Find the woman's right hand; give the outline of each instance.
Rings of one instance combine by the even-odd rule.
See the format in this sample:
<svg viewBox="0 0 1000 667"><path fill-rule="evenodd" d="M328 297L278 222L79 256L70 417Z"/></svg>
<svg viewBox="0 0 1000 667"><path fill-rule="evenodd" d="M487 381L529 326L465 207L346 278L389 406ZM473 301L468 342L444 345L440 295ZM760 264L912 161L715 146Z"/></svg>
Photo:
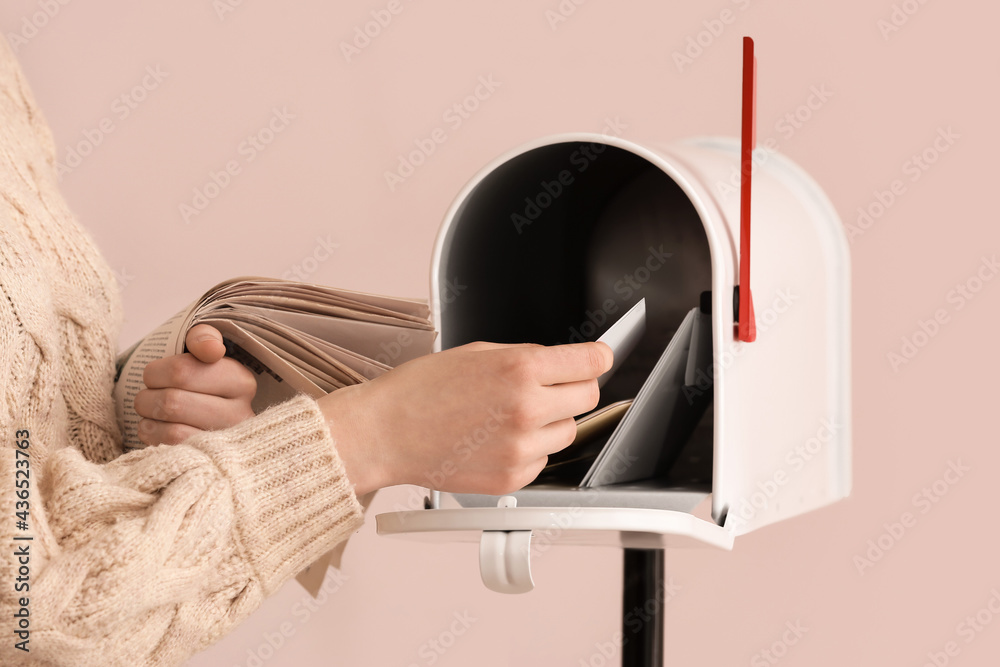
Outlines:
<svg viewBox="0 0 1000 667"><path fill-rule="evenodd" d="M591 342L553 346L503 344L476 342L414 359L369 382L342 388L318 399L349 477L359 497L378 488L400 484L415 484L445 491L498 495L516 490L533 480L547 463L547 457L572 443L576 432L574 416L592 410L599 402L598 376L611 368L614 356L607 344Z"/></svg>

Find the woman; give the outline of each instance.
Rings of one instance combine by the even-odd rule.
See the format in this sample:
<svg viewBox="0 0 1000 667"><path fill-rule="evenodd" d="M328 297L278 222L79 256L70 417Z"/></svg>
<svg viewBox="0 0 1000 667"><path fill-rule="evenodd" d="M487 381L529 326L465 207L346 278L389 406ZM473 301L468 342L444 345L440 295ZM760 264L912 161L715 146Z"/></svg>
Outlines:
<svg viewBox="0 0 1000 667"><path fill-rule="evenodd" d="M0 38L0 433L0 532L5 556L0 559L0 663L7 665L176 665L229 632L287 580L357 530L364 520L357 498L382 487L406 483L426 485L432 473L455 470L438 486L441 490L497 494L520 488L538 474L550 454L568 445L576 434L573 417L598 405L597 377L612 366L611 350L600 342L552 347L474 343L411 361L370 383L341 389L317 401L302 395L253 417L248 405L254 391L250 373L224 355L220 336L212 327L195 327L186 338L190 352L149 365L145 378L148 388L135 399L147 448L122 455L120 431L111 398L121 312L115 279L89 236L75 221L57 190L54 142L6 41ZM490 440L454 468L452 445L496 415L503 415Z"/></svg>

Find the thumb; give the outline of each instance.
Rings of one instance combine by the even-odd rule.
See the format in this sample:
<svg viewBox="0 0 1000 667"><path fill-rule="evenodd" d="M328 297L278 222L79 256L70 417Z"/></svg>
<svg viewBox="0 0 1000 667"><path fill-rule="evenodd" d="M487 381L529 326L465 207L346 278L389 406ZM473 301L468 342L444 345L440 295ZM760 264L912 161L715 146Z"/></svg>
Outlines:
<svg viewBox="0 0 1000 667"><path fill-rule="evenodd" d="M225 357L226 350L221 333L215 328L206 324L198 324L190 329L186 336L185 342L187 350L197 359L206 363L213 363Z"/></svg>

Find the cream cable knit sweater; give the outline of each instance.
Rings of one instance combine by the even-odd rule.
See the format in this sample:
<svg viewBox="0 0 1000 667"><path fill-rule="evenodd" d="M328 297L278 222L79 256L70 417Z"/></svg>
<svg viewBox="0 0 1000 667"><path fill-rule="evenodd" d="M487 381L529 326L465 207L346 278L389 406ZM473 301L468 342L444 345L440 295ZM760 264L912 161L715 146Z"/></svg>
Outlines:
<svg viewBox="0 0 1000 667"><path fill-rule="evenodd" d="M154 447L121 455L119 427L111 399L120 313L116 281L88 235L75 221L56 188L54 142L5 40L0 36L0 553L0 665L177 665L230 631L283 583L358 529L364 517L316 402L299 396L231 429L202 434L183 445ZM30 474L29 531L18 530L15 480L19 470ZM28 653L16 648L18 624L26 597L29 617ZM28 458L18 454L17 442L26 441Z"/></svg>

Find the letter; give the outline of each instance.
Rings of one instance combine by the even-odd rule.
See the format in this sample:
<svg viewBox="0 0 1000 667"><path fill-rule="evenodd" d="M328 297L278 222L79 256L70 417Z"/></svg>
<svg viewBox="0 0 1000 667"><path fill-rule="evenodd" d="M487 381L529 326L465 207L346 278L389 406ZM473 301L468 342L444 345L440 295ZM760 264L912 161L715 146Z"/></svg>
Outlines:
<svg viewBox="0 0 1000 667"><path fill-rule="evenodd" d="M959 477L964 476L964 473L971 471L971 468L962 464L960 459L955 461L948 461L950 469L957 473Z"/></svg>
<svg viewBox="0 0 1000 667"><path fill-rule="evenodd" d="M920 179L922 172L920 168L914 163L913 159L905 161L902 170L905 175L910 175L910 182L915 182Z"/></svg>
<svg viewBox="0 0 1000 667"><path fill-rule="evenodd" d="M717 182L717 188L720 194L724 200L729 198L732 195L737 193L738 191L737 187L722 181Z"/></svg>
<svg viewBox="0 0 1000 667"><path fill-rule="evenodd" d="M585 317L598 327L601 327L607 320L607 314L601 310L590 311L586 309L585 313Z"/></svg>
<svg viewBox="0 0 1000 667"><path fill-rule="evenodd" d="M568 170L563 170L559 172L558 178L559 182L566 186L570 185L574 180L572 173Z"/></svg>
<svg viewBox="0 0 1000 667"><path fill-rule="evenodd" d="M15 648L22 651L29 652L28 644L30 640L25 640L15 644Z"/></svg>
<svg viewBox="0 0 1000 667"><path fill-rule="evenodd" d="M952 290L947 293L946 301L949 303L954 304L956 311L961 309L965 304L965 300L958 294L956 294L956 290Z"/></svg>
<svg viewBox="0 0 1000 667"><path fill-rule="evenodd" d="M425 473L425 477L431 482L431 488L436 488L443 484L446 479L445 475L437 471Z"/></svg>
<svg viewBox="0 0 1000 667"><path fill-rule="evenodd" d="M227 171L217 171L219 172L210 171L210 179L221 189L227 188L230 183L232 178Z"/></svg>
<svg viewBox="0 0 1000 667"><path fill-rule="evenodd" d="M633 296L634 290L627 286L625 284L623 280L617 280L614 285L614 289L615 293L620 295L624 298L621 300L627 301Z"/></svg>
<svg viewBox="0 0 1000 667"><path fill-rule="evenodd" d="M213 0L213 7L216 11L218 17L220 21L225 20L225 14L235 11L235 8L228 3L221 0Z"/></svg>
<svg viewBox="0 0 1000 667"><path fill-rule="evenodd" d="M896 541L900 540L905 534L905 529L898 521L893 523L883 523L883 526Z"/></svg>
<svg viewBox="0 0 1000 667"><path fill-rule="evenodd" d="M955 143L961 136L953 132L951 126L946 127L948 128L939 128L938 131L939 138L944 139L949 147ZM948 149L939 149L943 152ZM935 140L935 146L937 145Z"/></svg>
<svg viewBox="0 0 1000 667"><path fill-rule="evenodd" d="M895 201L895 196L888 190L883 191L875 190L873 193L874 197L887 209L891 207Z"/></svg>
<svg viewBox="0 0 1000 667"><path fill-rule="evenodd" d="M699 43L692 37L688 35L687 41L687 45L685 49L685 54L692 59L696 59L703 53L703 49Z"/></svg>
<svg viewBox="0 0 1000 667"><path fill-rule="evenodd" d="M551 10L546 10L545 16L550 26L551 30L555 31L559 23L565 22L567 19L563 16L556 12Z"/></svg>
<svg viewBox="0 0 1000 667"><path fill-rule="evenodd" d="M996 255L994 254L989 258L982 256L982 268L987 268L990 273L990 278L986 278L980 274L980 277L984 280L989 280L994 275L1000 272L1000 263L997 262Z"/></svg>
<svg viewBox="0 0 1000 667"><path fill-rule="evenodd" d="M586 170L589 166L589 161L582 157L579 150L572 152L570 159L570 163L577 167L578 172L582 172Z"/></svg>
<svg viewBox="0 0 1000 667"><path fill-rule="evenodd" d="M793 472L797 472L801 470L805 465L805 461L801 457L796 455L795 452L789 452L785 459L787 464L793 467Z"/></svg>
<svg viewBox="0 0 1000 667"><path fill-rule="evenodd" d="M192 217L197 215L201 212L182 202L179 206L179 212L182 218L185 223L189 223L191 218Z"/></svg>
<svg viewBox="0 0 1000 667"><path fill-rule="evenodd" d="M350 63L353 57L360 54L362 52L360 50L347 42L341 40L340 45L340 49L345 58L346 62Z"/></svg>
<svg viewBox="0 0 1000 667"><path fill-rule="evenodd" d="M932 664L936 667L945 667L949 661L949 657L943 652L927 652L927 655Z"/></svg>
<svg viewBox="0 0 1000 667"><path fill-rule="evenodd" d="M247 141L242 141L238 148L238 154L247 156L245 160L247 163L251 162L255 159L257 152L255 148L249 145Z"/></svg>
<svg viewBox="0 0 1000 667"><path fill-rule="evenodd" d="M642 621L631 612L628 612L623 619L623 625L630 630L632 634L637 634L642 628Z"/></svg>
<svg viewBox="0 0 1000 667"><path fill-rule="evenodd" d="M789 123L788 114L786 116L775 123L775 128L784 138L789 139L794 135L795 131Z"/></svg>
<svg viewBox="0 0 1000 667"><path fill-rule="evenodd" d="M414 139L414 143L421 152L426 156L430 156L435 152L437 145L431 138L418 139Z"/></svg>
<svg viewBox="0 0 1000 667"><path fill-rule="evenodd" d="M492 73L485 76L479 76L478 80L487 90L488 95L492 95L492 93L502 85L502 82L495 81Z"/></svg>
<svg viewBox="0 0 1000 667"><path fill-rule="evenodd" d="M882 539L886 535L880 535L878 539L878 544L872 540L867 540L868 548L865 554L870 561L877 562L881 559L886 551L890 550L895 543L890 539L889 544L885 547L881 546Z"/></svg>
<svg viewBox="0 0 1000 667"><path fill-rule="evenodd" d="M278 632L265 632L264 637L268 644L277 651L285 642L285 636Z"/></svg>
<svg viewBox="0 0 1000 667"><path fill-rule="evenodd" d="M465 611L461 613L461 615L457 612L454 613L456 619L460 622L463 627L463 633L464 629L468 629L472 624L478 620L477 618L471 616L470 612Z"/></svg>
<svg viewBox="0 0 1000 667"><path fill-rule="evenodd" d="M402 178L407 178L415 172L415 168L411 162L401 154L398 155L397 172Z"/></svg>
<svg viewBox="0 0 1000 667"><path fill-rule="evenodd" d="M542 180L542 186L551 197L553 200L559 197L563 191L563 187L558 181L554 180L550 182L543 181Z"/></svg>
<svg viewBox="0 0 1000 667"><path fill-rule="evenodd" d="M392 20L392 15L387 9L380 9L378 10L372 10L370 13L373 18L383 27L388 26Z"/></svg>
<svg viewBox="0 0 1000 667"><path fill-rule="evenodd" d="M709 19L701 21L705 27L713 36L717 37L721 35L724 30L724 23L719 19Z"/></svg>
<svg viewBox="0 0 1000 667"><path fill-rule="evenodd" d="M387 4L387 8L391 14L396 15L402 12L403 8L399 0L390 0Z"/></svg>
<svg viewBox="0 0 1000 667"><path fill-rule="evenodd" d="M673 256L673 253L664 252L662 243L657 249L652 246L648 246L651 256L657 260L662 264L665 263L665 260Z"/></svg>
<svg viewBox="0 0 1000 667"><path fill-rule="evenodd" d="M447 139L447 135L443 128L438 127L433 130L430 135L431 139L438 144L443 144Z"/></svg>
<svg viewBox="0 0 1000 667"><path fill-rule="evenodd" d="M928 337L932 338L937 335L940 328L940 326L935 319L926 320L918 319L918 326L926 333Z"/></svg>
<svg viewBox="0 0 1000 667"><path fill-rule="evenodd" d="M453 108L445 111L442 118L446 123L448 123L452 130L454 130L461 126L462 120L456 113Z"/></svg>
<svg viewBox="0 0 1000 667"><path fill-rule="evenodd" d="M919 493L913 495L911 502L918 510L919 508L921 514L927 514L932 507L931 502L925 498Z"/></svg>
<svg viewBox="0 0 1000 667"><path fill-rule="evenodd" d="M524 215L533 221L541 215L541 210L530 197L525 197L525 204Z"/></svg>
<svg viewBox="0 0 1000 667"><path fill-rule="evenodd" d="M530 225L533 222L518 213L512 213L511 216L511 220L514 225L516 230L518 234L522 234L522 227Z"/></svg>
<svg viewBox="0 0 1000 667"><path fill-rule="evenodd" d="M620 136L629 126L620 120L620 117L616 116L612 119L606 119L606 126L607 128L604 133L607 136Z"/></svg>
<svg viewBox="0 0 1000 667"><path fill-rule="evenodd" d="M371 42L371 38L362 30L361 26L356 26L354 30L354 37L353 41L354 45L360 49L366 48Z"/></svg>

